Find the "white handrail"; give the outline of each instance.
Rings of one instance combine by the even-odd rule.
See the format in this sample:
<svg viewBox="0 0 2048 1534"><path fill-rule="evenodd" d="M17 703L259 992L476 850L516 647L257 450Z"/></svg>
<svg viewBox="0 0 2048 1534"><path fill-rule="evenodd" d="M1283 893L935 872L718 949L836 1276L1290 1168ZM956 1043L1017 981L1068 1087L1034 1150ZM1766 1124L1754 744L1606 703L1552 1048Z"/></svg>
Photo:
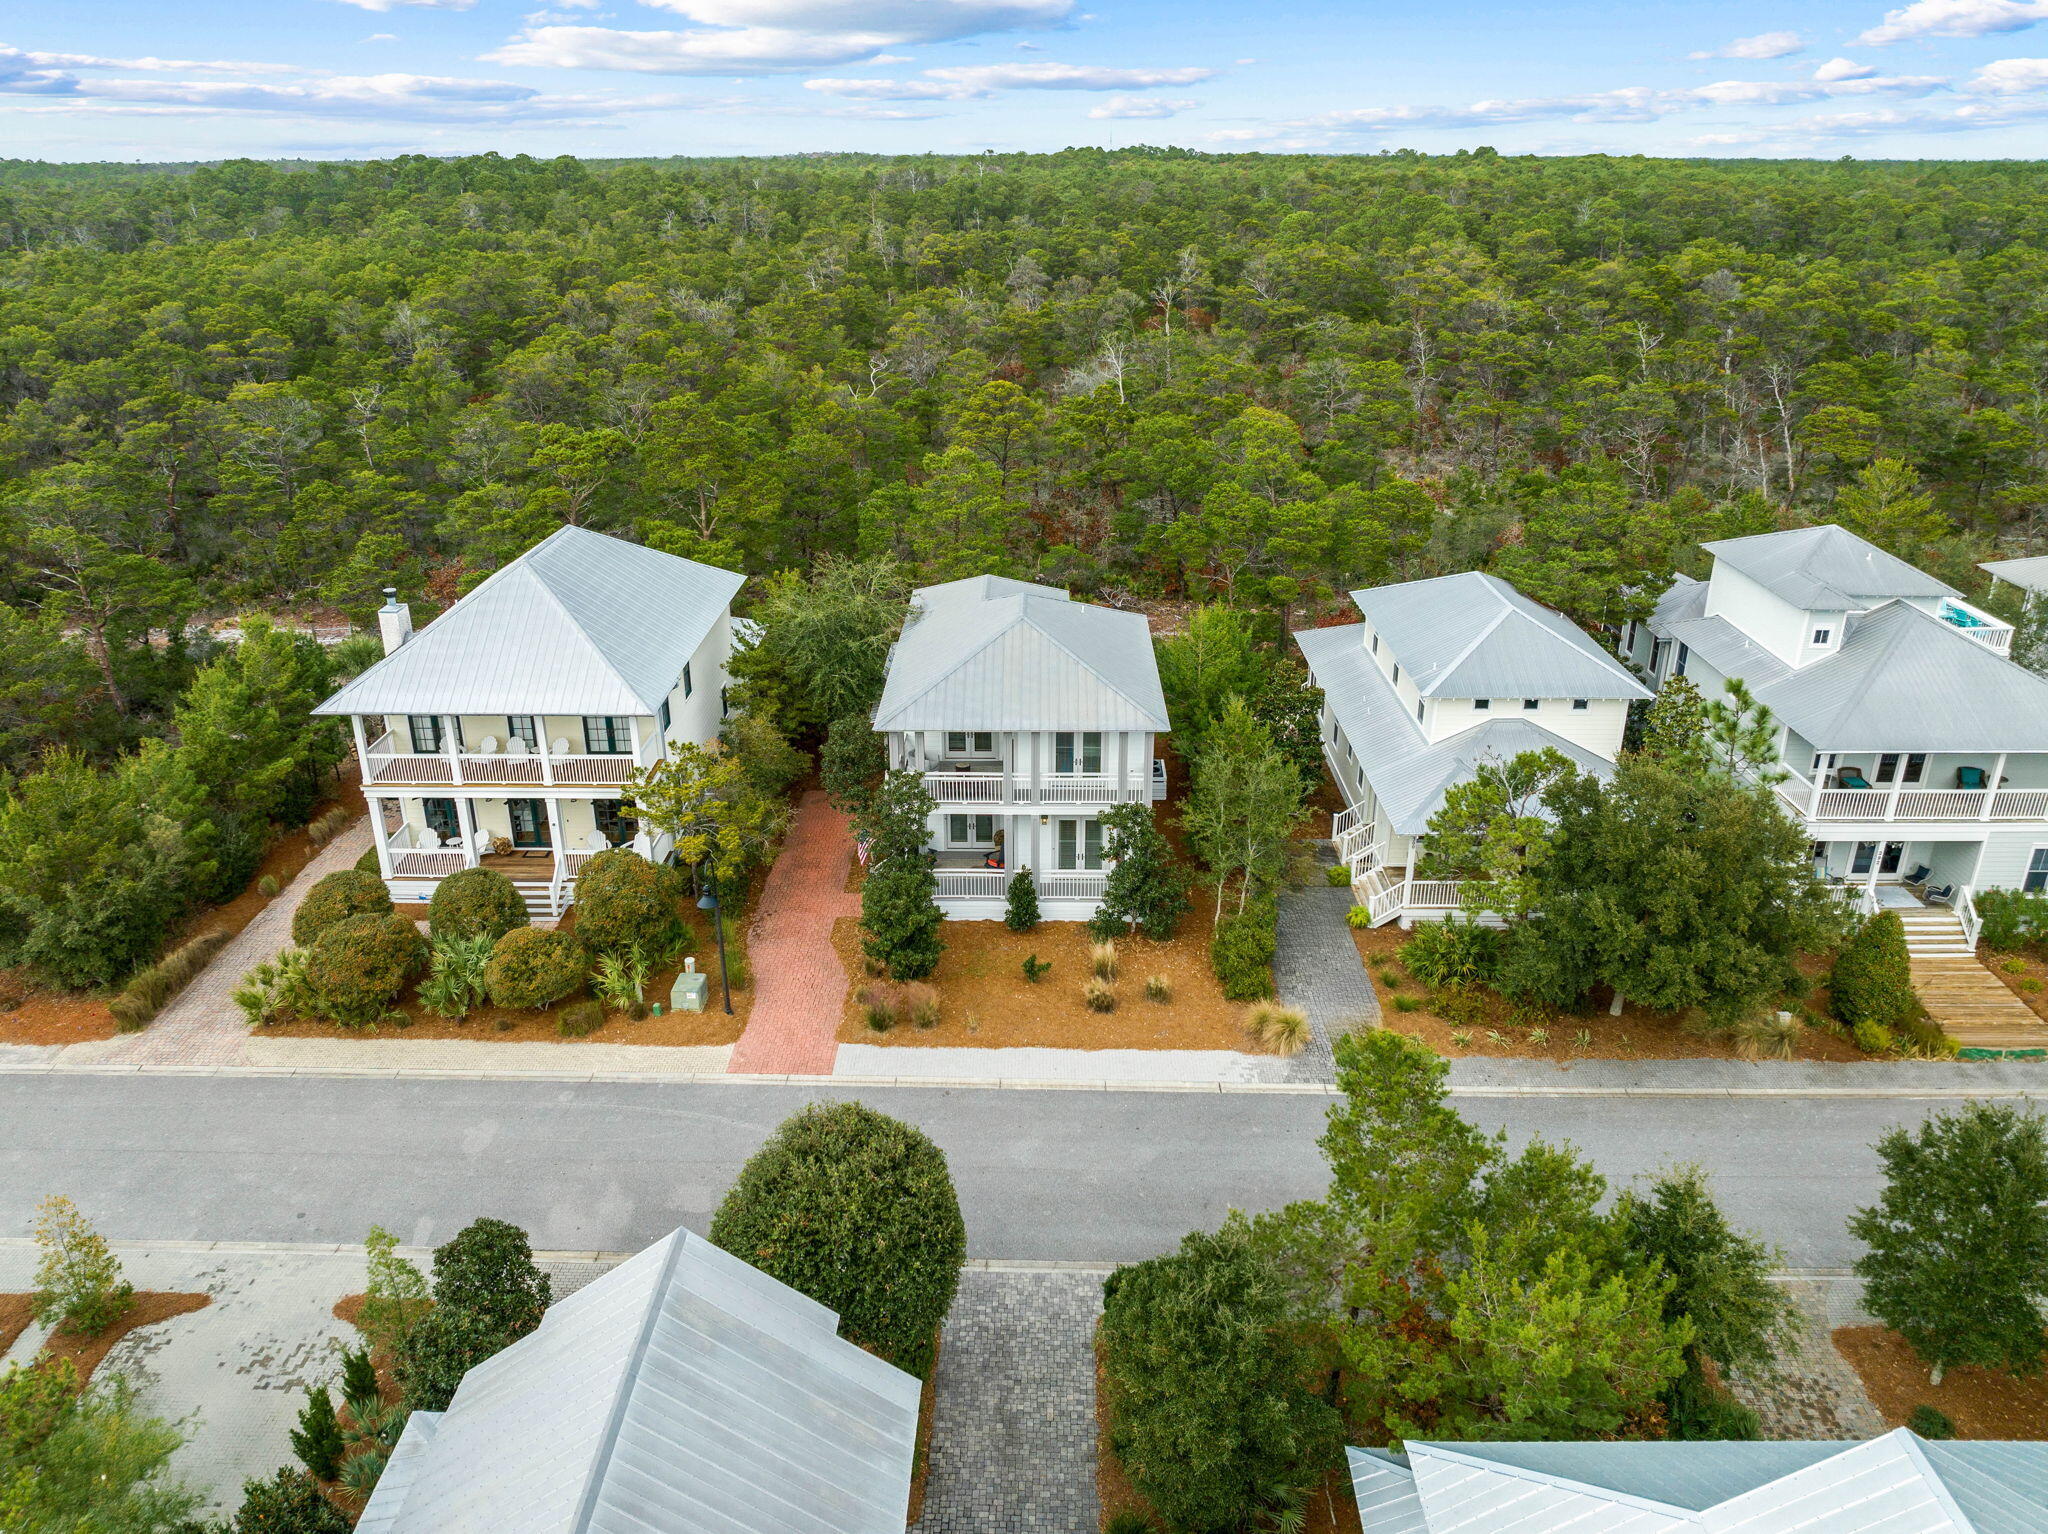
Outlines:
<svg viewBox="0 0 2048 1534"><path fill-rule="evenodd" d="M1961 925L1966 943L1974 950L1976 946L1981 925L1979 916L1975 909L1970 886L1961 886L1957 890L1952 903L1952 908Z"/></svg>

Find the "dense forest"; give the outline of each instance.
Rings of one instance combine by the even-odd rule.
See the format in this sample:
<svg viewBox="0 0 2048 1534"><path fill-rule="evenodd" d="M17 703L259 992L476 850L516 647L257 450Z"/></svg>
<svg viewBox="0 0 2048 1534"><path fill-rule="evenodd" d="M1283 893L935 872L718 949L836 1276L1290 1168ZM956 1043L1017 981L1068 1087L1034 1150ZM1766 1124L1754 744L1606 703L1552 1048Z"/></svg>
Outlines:
<svg viewBox="0 0 2048 1534"><path fill-rule="evenodd" d="M195 615L344 613L361 620L387 582L443 602L565 521L761 574L839 554L891 553L930 576L1006 567L1117 600L1218 596L1300 620L1355 584L1487 566L1592 626L1639 614L1699 538L1835 518L1975 589L1975 559L2048 546L2048 175L2035 163L1688 162L1593 158L1259 156L1077 150L1056 155L611 162L406 158L384 163L141 168L0 163L0 673L0 764L18 770L53 740L104 754L161 729L195 661L177 635Z"/></svg>

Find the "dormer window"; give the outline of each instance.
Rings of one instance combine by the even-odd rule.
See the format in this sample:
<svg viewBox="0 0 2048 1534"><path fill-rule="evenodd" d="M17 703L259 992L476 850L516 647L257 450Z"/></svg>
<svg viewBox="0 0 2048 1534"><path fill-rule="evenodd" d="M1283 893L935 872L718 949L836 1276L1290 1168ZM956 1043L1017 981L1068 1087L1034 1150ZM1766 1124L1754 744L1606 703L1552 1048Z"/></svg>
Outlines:
<svg viewBox="0 0 2048 1534"><path fill-rule="evenodd" d="M1821 627L1813 631L1812 643L1816 646L1827 646L1831 641L1831 628Z"/></svg>
<svg viewBox="0 0 2048 1534"><path fill-rule="evenodd" d="M1484 698L1477 698L1473 700L1473 709L1480 711L1490 710L1490 699Z"/></svg>

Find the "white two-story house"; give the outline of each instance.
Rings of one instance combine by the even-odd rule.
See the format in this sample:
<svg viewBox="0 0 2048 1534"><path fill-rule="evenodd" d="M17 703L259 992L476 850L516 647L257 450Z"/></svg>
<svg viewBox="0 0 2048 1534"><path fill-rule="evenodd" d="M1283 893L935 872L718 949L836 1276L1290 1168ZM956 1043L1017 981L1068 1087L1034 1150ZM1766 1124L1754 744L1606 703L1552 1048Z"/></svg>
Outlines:
<svg viewBox="0 0 2048 1534"><path fill-rule="evenodd" d="M1460 904L1456 883L1415 878L1420 840L1451 787L1470 780L1483 763L1504 764L1523 752L1554 748L1584 771L1607 777L1622 747L1630 702L1650 696L1639 680L1574 624L1494 576L1473 572L1354 591L1361 623L1299 631L1294 636L1324 697L1322 731L1326 762L1347 806L1332 822L1337 851L1351 871L1357 900L1371 911L1374 924L1440 917Z"/></svg>
<svg viewBox="0 0 2048 1534"><path fill-rule="evenodd" d="M559 916L567 907L575 873L594 852L625 845L656 861L670 854L667 839L638 826L620 791L636 770L666 758L670 741L708 742L719 733L733 622L729 608L745 577L584 529L566 526L499 570L422 629L413 631L409 609L392 593L379 617L387 655L315 709L351 720L381 873L399 904L428 902L439 879L461 869L487 865L509 874L536 915Z"/></svg>
<svg viewBox="0 0 2048 1534"><path fill-rule="evenodd" d="M1632 659L1655 679L1684 674L1710 699L1723 696L1727 678L1740 677L1778 726L1777 799L1808 831L1817 872L1862 888L1864 904L1918 905L1924 891L1966 913L1971 889L2048 887L2048 682L2007 660L2012 627L1965 600L1954 588L1837 526L1827 525L1704 544L1715 560L1707 581L1678 577L1647 623L1634 625L1624 641Z"/></svg>
<svg viewBox="0 0 2048 1534"><path fill-rule="evenodd" d="M995 919L1003 915L1008 884L1016 868L1031 869L1046 920L1084 920L1095 914L1107 873L1100 814L1110 806L1164 797L1164 766L1155 756L1155 740L1170 727L1147 623L1144 616L1071 600L1066 590L995 576L982 576L921 588L913 594L913 614L891 653L884 691L873 717L893 770L918 771L937 805L929 820L941 911L953 919Z"/></svg>

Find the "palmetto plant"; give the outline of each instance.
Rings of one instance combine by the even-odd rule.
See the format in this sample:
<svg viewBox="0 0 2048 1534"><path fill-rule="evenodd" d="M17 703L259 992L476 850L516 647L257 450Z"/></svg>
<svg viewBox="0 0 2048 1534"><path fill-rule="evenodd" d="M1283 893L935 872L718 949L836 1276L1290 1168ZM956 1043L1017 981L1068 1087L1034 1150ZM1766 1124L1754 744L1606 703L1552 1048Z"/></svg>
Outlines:
<svg viewBox="0 0 2048 1534"><path fill-rule="evenodd" d="M591 985L601 999L616 1010L629 1011L644 1002L645 983L651 966L646 955L639 946L624 952L608 952L599 956Z"/></svg>
<svg viewBox="0 0 2048 1534"><path fill-rule="evenodd" d="M430 961L430 972L417 989L421 1004L438 1015L457 1020L485 1000L484 972L493 953L494 939L481 933L469 936L445 936L435 941Z"/></svg>

